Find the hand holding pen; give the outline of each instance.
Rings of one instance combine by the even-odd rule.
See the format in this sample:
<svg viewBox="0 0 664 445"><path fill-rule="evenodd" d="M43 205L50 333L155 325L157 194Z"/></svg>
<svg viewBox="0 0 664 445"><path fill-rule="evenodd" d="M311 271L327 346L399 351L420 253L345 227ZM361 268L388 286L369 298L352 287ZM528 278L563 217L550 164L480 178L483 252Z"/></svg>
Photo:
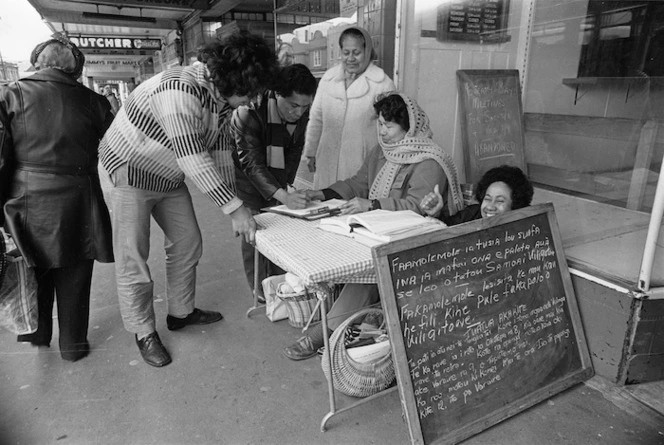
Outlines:
<svg viewBox="0 0 664 445"><path fill-rule="evenodd" d="M289 209L302 209L306 208L310 201L305 192L297 191L291 191L293 192L288 192L285 201L285 203Z"/></svg>

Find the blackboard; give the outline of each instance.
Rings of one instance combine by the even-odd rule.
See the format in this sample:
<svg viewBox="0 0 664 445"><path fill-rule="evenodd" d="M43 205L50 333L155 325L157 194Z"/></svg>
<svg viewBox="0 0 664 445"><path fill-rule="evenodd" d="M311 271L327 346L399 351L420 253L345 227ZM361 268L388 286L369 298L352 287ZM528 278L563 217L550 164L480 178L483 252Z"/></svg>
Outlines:
<svg viewBox="0 0 664 445"><path fill-rule="evenodd" d="M460 101L460 121L467 183L476 183L486 171L494 167L505 164L520 167L527 175L524 147L524 127L518 70L457 70L457 84Z"/></svg>
<svg viewBox="0 0 664 445"><path fill-rule="evenodd" d="M530 407L592 376L593 372L552 204L541 204L372 248L382 302L385 311L401 400L413 444L456 443Z"/></svg>
<svg viewBox="0 0 664 445"><path fill-rule="evenodd" d="M483 43L503 43L511 40L507 33L509 10L509 0L455 0L446 2L438 7L436 37L440 41L454 40L473 41Z"/></svg>

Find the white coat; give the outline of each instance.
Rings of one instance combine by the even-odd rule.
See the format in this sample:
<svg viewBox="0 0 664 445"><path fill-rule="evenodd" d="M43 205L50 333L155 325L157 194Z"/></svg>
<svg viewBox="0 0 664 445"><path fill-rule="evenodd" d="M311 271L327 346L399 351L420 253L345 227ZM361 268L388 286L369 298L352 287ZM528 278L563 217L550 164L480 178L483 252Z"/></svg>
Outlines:
<svg viewBox="0 0 664 445"><path fill-rule="evenodd" d="M342 64L338 64L326 71L319 85L311 108L303 156L308 157L316 156L316 171L314 175L314 189L322 189L339 180L350 178L358 171L367 155L378 142L376 117L373 105L375 96L384 92L395 90L395 85L382 69L371 63L366 69L346 90Z"/></svg>

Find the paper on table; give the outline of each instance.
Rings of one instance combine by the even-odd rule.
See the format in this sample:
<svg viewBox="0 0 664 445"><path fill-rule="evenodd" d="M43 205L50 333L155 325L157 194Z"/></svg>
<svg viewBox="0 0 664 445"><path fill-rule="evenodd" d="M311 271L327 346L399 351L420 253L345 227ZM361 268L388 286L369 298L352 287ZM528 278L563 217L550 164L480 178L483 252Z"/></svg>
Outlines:
<svg viewBox="0 0 664 445"><path fill-rule="evenodd" d="M324 201L313 201L305 209L291 209L284 205L275 206L262 209L262 210L294 217L312 220L322 218L328 216L336 211L342 205L347 201L339 199L331 199Z"/></svg>

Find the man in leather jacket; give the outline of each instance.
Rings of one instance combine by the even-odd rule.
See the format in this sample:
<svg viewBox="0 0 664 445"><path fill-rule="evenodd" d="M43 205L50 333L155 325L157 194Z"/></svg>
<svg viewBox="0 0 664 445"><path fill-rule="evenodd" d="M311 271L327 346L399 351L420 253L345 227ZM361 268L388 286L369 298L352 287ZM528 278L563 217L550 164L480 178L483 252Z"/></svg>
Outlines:
<svg viewBox="0 0 664 445"><path fill-rule="evenodd" d="M256 106L243 106L234 111L231 123L231 131L234 137L236 149L233 153L236 169L237 195L255 215L264 207L285 204L291 208L304 208L307 202L306 194L290 189L298 168L304 144L306 126L308 121L308 110L313 100L317 84L316 80L307 67L301 64L295 64L281 68L274 83L274 89L266 91L258 97ZM245 271L249 285L253 289L254 265L254 247L243 240L241 246ZM260 279L281 272L275 265L262 258L259 266L261 270ZM255 289L261 302L263 302L262 289Z"/></svg>

